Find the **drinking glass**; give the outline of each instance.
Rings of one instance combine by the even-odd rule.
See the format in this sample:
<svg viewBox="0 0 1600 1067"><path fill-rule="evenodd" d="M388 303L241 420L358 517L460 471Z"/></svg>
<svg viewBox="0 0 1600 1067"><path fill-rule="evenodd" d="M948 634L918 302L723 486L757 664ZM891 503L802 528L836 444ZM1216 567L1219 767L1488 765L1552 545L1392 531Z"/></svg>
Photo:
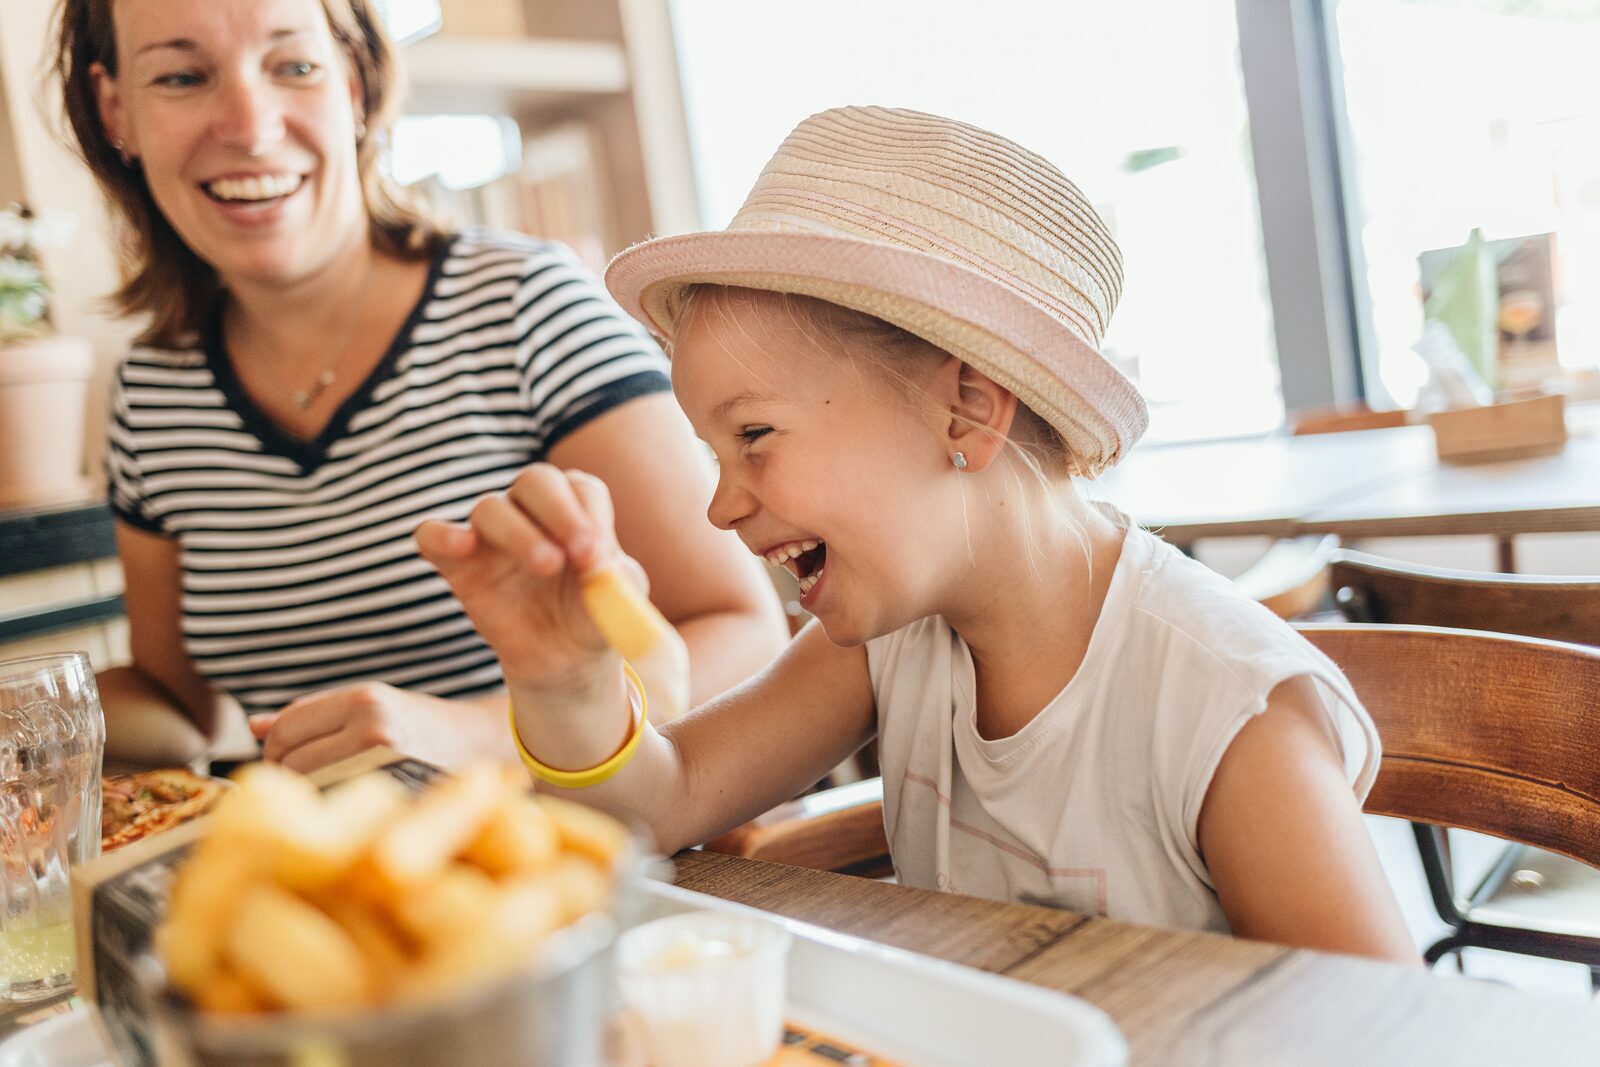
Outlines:
<svg viewBox="0 0 1600 1067"><path fill-rule="evenodd" d="M26 1001L46 997L72 984L74 964L69 868L98 856L100 844L100 779L104 741L104 721L94 676L85 653L71 652L0 661L0 1001Z"/></svg>

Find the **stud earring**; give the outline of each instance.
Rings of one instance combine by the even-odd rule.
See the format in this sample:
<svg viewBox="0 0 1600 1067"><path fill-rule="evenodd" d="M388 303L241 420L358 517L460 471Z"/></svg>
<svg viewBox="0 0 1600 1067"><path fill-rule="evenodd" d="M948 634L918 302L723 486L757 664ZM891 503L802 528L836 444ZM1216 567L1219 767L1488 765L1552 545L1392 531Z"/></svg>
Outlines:
<svg viewBox="0 0 1600 1067"><path fill-rule="evenodd" d="M355 139L359 143L365 139L367 132L367 126L363 118L356 118L354 126Z"/></svg>
<svg viewBox="0 0 1600 1067"><path fill-rule="evenodd" d="M953 466L958 470L965 470L968 466L968 462L962 451L956 451L952 457Z"/></svg>
<svg viewBox="0 0 1600 1067"><path fill-rule="evenodd" d="M113 141L112 146L118 154L121 162L124 167L131 167L133 164L133 158L126 149L125 143L121 141Z"/></svg>

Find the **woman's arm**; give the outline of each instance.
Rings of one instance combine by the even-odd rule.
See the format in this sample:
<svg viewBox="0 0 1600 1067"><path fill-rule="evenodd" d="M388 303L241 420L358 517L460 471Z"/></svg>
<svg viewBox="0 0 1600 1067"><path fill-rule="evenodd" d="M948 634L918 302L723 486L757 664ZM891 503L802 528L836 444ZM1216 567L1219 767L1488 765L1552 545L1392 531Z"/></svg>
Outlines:
<svg viewBox="0 0 1600 1067"><path fill-rule="evenodd" d="M112 758L138 762L188 762L203 755L215 737L222 715L238 711L227 706L231 698L219 693L199 675L183 647L180 626L180 588L177 546L170 540L117 519L115 526L116 543L125 581L125 600L132 664L99 673L97 680L107 725L106 753Z"/></svg>
<svg viewBox="0 0 1600 1067"><path fill-rule="evenodd" d="M776 592L760 560L747 551L733 534L715 529L705 516L714 485L710 462L669 393L658 393L632 400L590 421L557 443L548 457L554 466L588 472L606 484L615 503L617 539L623 551L641 564L649 580L651 599L685 639L690 654L692 703L699 704L741 682L772 661L787 641L787 628Z"/></svg>
<svg viewBox="0 0 1600 1067"><path fill-rule="evenodd" d="M1309 678L1299 677L1280 684L1270 695L1267 711L1246 723L1221 760L1202 806L1198 830L1200 848L1234 935L1300 947L1365 956L1416 965L1421 962L1377 857L1337 753L1316 710L1320 701Z"/></svg>

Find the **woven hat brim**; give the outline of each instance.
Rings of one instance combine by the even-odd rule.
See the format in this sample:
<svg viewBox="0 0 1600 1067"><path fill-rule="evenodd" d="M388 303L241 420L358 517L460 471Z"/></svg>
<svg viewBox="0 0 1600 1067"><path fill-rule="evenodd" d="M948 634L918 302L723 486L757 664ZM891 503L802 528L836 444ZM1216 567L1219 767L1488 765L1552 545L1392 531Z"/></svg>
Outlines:
<svg viewBox="0 0 1600 1067"><path fill-rule="evenodd" d="M882 318L957 356L1001 384L1060 433L1083 473L1093 476L1118 462L1149 425L1146 406L1133 384L1073 330L1006 285L974 269L926 253L874 241L805 232L721 231L660 238L636 245L614 257L605 274L606 285L624 309L659 336L673 340L687 289L696 284L711 283L812 296Z"/></svg>

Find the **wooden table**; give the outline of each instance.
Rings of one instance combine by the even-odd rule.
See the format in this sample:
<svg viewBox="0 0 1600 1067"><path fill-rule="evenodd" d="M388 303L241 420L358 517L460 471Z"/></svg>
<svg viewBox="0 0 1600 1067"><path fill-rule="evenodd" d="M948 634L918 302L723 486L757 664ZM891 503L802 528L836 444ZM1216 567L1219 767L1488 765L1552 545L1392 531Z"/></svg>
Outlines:
<svg viewBox="0 0 1600 1067"><path fill-rule="evenodd" d="M1437 461L1431 428L1423 425L1298 437L1281 435L1136 449L1122 465L1088 488L1091 495L1114 502L1141 524L1182 545L1207 537L1253 535L1279 537L1328 532L1350 537L1480 534L1507 537L1526 532L1600 532L1600 404L1568 408L1569 440L1564 450L1552 455L1495 463L1453 464Z"/></svg>
<svg viewBox="0 0 1600 1067"><path fill-rule="evenodd" d="M1083 997L1105 1011L1126 1034L1134 1067L1389 1067L1463 1067L1593 1063L1600 1058L1600 1005L1535 996L1492 984L1360 960L1208 935L1144 927L1032 906L1001 903L693 851L677 857L679 885L897 947L958 962Z"/></svg>

